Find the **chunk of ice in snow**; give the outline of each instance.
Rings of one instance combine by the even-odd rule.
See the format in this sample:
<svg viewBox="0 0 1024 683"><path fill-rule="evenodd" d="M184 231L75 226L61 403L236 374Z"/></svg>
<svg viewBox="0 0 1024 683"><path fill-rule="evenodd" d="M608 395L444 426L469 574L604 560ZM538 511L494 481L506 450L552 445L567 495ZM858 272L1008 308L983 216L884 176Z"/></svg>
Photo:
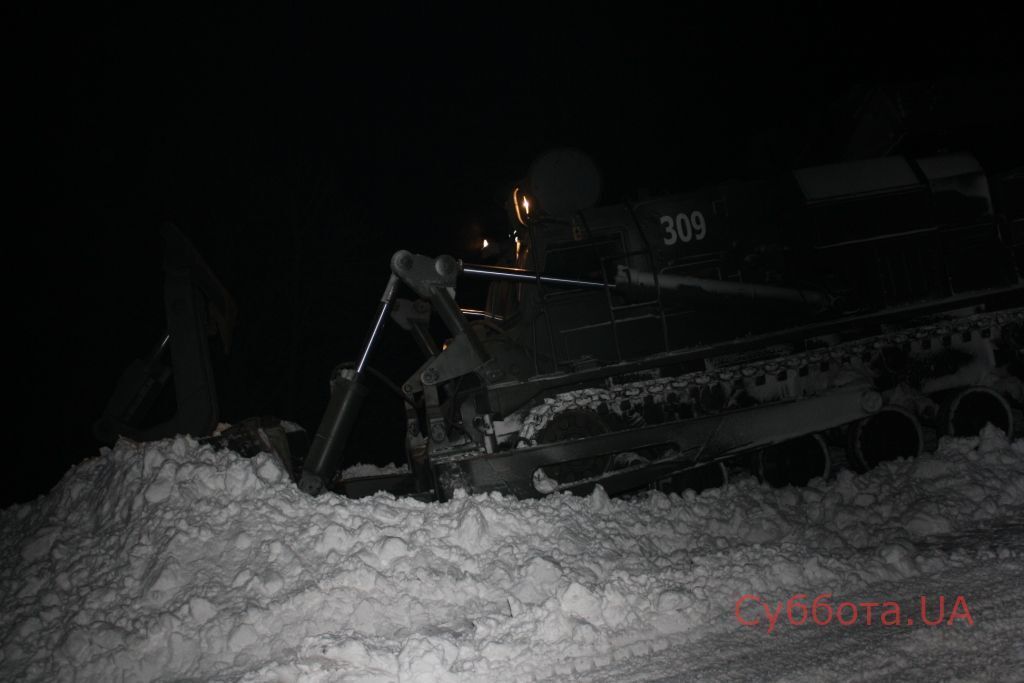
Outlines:
<svg viewBox="0 0 1024 683"><path fill-rule="evenodd" d="M603 622L601 611L601 600L582 584L573 581L559 597L561 608L566 614L580 618L593 623Z"/></svg>
<svg viewBox="0 0 1024 683"><path fill-rule="evenodd" d="M558 490L558 482L547 475L542 468L538 468L533 475L533 484L536 490L542 494L548 494Z"/></svg>

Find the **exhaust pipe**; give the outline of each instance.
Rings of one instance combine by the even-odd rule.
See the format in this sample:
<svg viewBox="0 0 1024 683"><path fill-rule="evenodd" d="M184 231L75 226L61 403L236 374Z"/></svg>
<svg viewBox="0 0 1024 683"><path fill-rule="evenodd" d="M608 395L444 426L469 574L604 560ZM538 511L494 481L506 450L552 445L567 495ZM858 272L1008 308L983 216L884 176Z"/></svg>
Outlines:
<svg viewBox="0 0 1024 683"><path fill-rule="evenodd" d="M775 488L780 488L791 485L796 486L805 486L813 479L817 477L827 478L831 472L831 460L828 446L820 435L812 434L787 441L761 450L758 457L757 468L758 478Z"/></svg>
<svg viewBox="0 0 1024 683"><path fill-rule="evenodd" d="M939 428L942 434L956 437L977 436L986 424L990 423L1002 430L1008 435L1013 435L1013 419L1011 407L1004 396L988 387L974 386L959 390L945 404L940 414Z"/></svg>
<svg viewBox="0 0 1024 683"><path fill-rule="evenodd" d="M891 405L883 408L875 414L854 423L849 430L849 458L857 471L864 472L876 466L881 462L894 460L900 458L915 458L923 451L923 435L920 423L915 415L902 407Z"/></svg>

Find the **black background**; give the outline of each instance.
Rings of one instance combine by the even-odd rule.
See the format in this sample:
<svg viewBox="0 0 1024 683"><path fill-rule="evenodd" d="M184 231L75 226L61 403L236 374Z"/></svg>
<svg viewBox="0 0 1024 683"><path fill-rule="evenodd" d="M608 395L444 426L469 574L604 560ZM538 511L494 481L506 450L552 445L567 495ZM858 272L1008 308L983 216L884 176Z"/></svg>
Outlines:
<svg viewBox="0 0 1024 683"><path fill-rule="evenodd" d="M34 8L14 12L7 130L14 180L6 236L7 360L12 372L3 501L25 500L49 489L68 466L97 452L90 430L125 365L147 352L164 328L159 224L172 219L189 237L241 307L232 351L217 363L222 420L272 413L314 428L326 401L330 368L357 355L396 249L471 257L483 237L503 234L505 194L537 155L553 146L574 145L593 155L603 173L605 202L636 196L637 190L676 190L829 160L841 146L853 94L884 84L949 79L965 81L1020 75L1019 35L1009 11L974 3L947 10L932 2L895 11L889 5L692 3L657 9L627 5L571 12L512 5L483 11L414 5L372 11L242 3L195 8L100 4L76 9ZM981 110L949 146L1002 149L1006 116ZM396 378L417 364L414 349L393 328L375 360ZM361 435L353 460L401 460L400 437ZM373 429L390 432L401 423L379 419ZM378 414L399 409L384 401L372 409Z"/></svg>

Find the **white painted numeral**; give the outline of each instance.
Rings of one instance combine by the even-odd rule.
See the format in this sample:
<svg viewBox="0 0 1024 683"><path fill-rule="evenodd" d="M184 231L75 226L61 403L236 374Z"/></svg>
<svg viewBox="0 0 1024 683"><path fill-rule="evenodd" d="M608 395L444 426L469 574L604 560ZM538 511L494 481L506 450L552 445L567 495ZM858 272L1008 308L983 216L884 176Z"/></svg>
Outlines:
<svg viewBox="0 0 1024 683"><path fill-rule="evenodd" d="M660 216L660 223L665 232L664 243L668 245L672 245L679 241L686 243L703 240L707 234L706 219L701 211L696 210L690 213L680 212L675 217L669 216Z"/></svg>
<svg viewBox="0 0 1024 683"><path fill-rule="evenodd" d="M664 229L666 234L663 242L667 245L673 245L678 240L678 236L675 230L675 226L671 216L661 216L660 220L661 224Z"/></svg>

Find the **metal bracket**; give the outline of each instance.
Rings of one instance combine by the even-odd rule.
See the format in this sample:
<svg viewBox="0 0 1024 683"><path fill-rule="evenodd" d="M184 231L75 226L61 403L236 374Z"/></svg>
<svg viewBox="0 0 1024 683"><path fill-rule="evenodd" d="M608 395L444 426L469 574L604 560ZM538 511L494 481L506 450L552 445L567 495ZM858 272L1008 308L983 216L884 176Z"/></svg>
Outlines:
<svg viewBox="0 0 1024 683"><path fill-rule="evenodd" d="M428 301L454 337L443 351L433 353L414 378L403 387L406 393L413 393L427 386L434 386L470 373L476 373L484 384L491 384L504 378L504 372L492 360L454 300L454 286L462 265L455 259L446 255L434 259L402 250L394 254L391 263L393 273L419 295ZM422 313L415 311L402 313L402 318L411 328L426 336L426 327ZM428 346L422 339L421 347L427 350Z"/></svg>
<svg viewBox="0 0 1024 683"><path fill-rule="evenodd" d="M404 282L423 299L432 299L432 292L436 289L448 289L453 297L457 277L460 271L459 261L450 256L444 255L434 259L404 250L400 250L393 255L391 261L392 272Z"/></svg>

